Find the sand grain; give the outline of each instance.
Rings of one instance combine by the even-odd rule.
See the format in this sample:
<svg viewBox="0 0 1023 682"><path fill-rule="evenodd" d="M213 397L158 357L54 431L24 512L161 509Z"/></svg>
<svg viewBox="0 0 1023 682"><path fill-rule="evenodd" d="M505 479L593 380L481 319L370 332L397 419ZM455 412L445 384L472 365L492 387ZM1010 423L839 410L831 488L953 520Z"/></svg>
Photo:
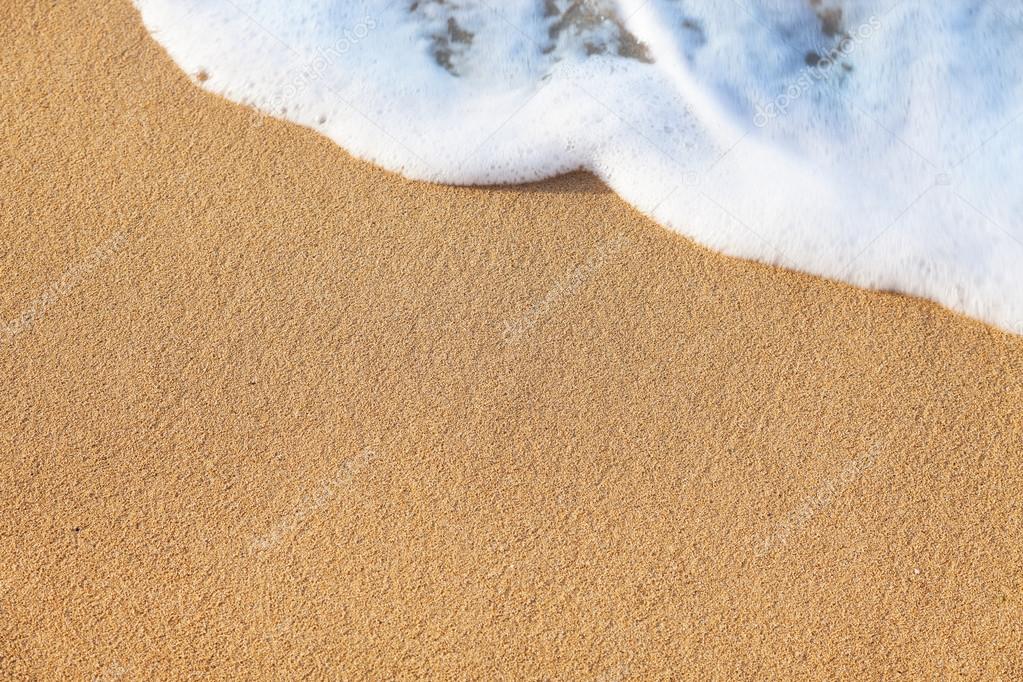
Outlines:
<svg viewBox="0 0 1023 682"><path fill-rule="evenodd" d="M1023 504L1023 341L916 300L870 292L712 254L650 223L588 176L574 175L522 188L453 188L412 183L358 161L310 131L259 117L198 90L148 37L128 1L8 3L1 24L0 321L28 320L0 330L0 677L19 679L457 678L642 679L646 678L1023 678ZM70 286L53 284L87 260ZM120 234L122 247L88 259Z"/></svg>

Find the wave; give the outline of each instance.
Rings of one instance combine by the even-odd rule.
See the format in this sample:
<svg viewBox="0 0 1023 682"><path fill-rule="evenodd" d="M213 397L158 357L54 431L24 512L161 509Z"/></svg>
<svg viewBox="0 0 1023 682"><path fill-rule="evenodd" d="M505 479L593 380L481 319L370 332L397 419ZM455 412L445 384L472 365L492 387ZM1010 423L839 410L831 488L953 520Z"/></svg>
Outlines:
<svg viewBox="0 0 1023 682"><path fill-rule="evenodd" d="M265 114L314 128L355 155L412 178L455 184L519 183L583 168L596 174L628 202L657 221L718 251L874 288L922 296L1015 333L1023 333L1023 77L1023 5L1016 0L519 0L305 0L134 0L150 33L200 86Z"/></svg>

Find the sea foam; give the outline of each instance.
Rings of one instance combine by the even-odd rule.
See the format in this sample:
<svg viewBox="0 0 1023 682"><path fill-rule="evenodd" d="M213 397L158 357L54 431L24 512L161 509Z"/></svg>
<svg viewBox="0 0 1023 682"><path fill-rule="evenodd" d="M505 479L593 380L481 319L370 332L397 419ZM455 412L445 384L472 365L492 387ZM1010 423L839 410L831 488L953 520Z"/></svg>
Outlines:
<svg viewBox="0 0 1023 682"><path fill-rule="evenodd" d="M483 184L526 182L581 168L594 172L628 202L658 221L716 250L864 286L922 296L1019 334L1023 330L1023 3L1017 0L147 0L135 0L147 27L185 72L206 88L263 113L314 128L357 156L413 178L444 183Z"/></svg>

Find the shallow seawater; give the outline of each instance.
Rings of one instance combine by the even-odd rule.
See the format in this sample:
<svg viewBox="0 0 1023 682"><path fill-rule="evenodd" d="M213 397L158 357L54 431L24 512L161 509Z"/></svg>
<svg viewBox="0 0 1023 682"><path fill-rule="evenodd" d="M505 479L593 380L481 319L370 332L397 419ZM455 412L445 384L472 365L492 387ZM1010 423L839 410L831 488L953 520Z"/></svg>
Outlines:
<svg viewBox="0 0 1023 682"><path fill-rule="evenodd" d="M719 251L875 288L919 295L1012 331L1023 333L1023 3L1013 0L490 0L345 1L341 0L135 0L148 29L198 85L262 112L314 128L352 153L412 178L444 183L485 184L525 182L580 168L592 171L629 202L659 222Z"/></svg>

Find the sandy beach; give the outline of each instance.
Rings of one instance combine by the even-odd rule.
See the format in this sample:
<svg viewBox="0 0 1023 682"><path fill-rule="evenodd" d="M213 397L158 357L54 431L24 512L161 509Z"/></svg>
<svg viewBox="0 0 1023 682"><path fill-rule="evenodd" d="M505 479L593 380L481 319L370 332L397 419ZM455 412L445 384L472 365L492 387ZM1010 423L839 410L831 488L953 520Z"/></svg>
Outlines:
<svg viewBox="0 0 1023 682"><path fill-rule="evenodd" d="M358 160L313 131L265 117L197 89L146 32L130 2L51 2L8 3L0 29L0 274L0 678L19 680L276 679L1002 679L1023 679L1023 340L911 297L879 293L715 254L651 222L586 173L519 187L454 187L412 182Z"/></svg>

